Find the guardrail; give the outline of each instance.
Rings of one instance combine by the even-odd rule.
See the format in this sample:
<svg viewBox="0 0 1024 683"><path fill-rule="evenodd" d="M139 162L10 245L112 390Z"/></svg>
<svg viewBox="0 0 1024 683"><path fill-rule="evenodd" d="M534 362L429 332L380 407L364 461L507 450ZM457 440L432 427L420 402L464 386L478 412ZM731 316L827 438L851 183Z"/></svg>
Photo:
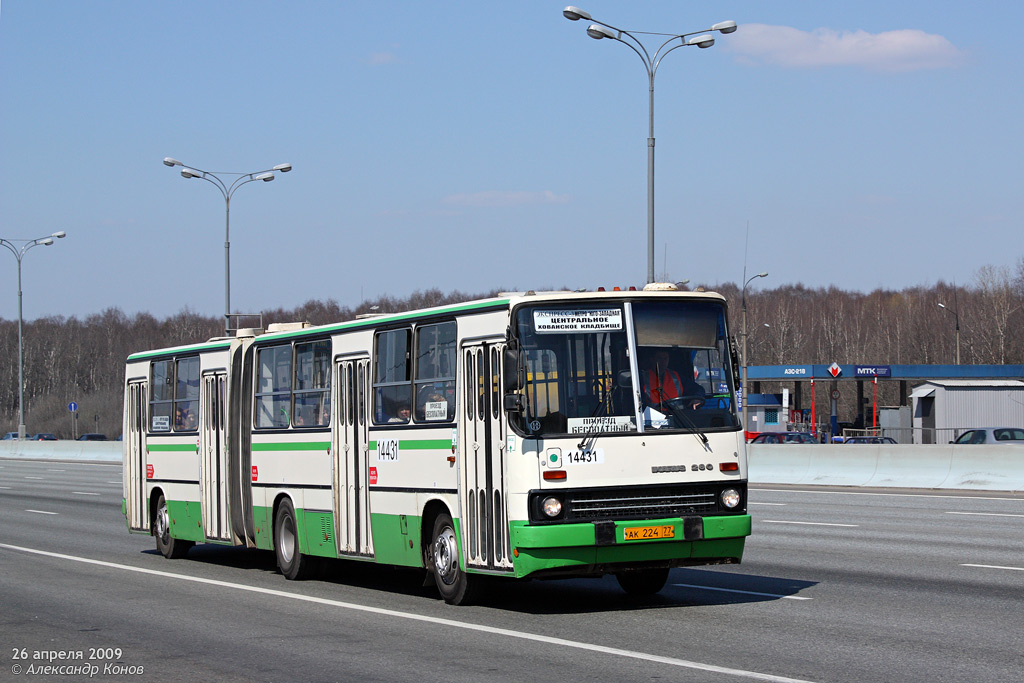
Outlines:
<svg viewBox="0 0 1024 683"><path fill-rule="evenodd" d="M748 444L749 481L754 484L830 485L834 486L1015 491L1024 491L1024 445L910 445L830 444L826 445ZM122 460L121 442L94 442L60 441L55 442L3 441L0 445L0 458L16 458L58 460L84 460L118 462Z"/></svg>
<svg viewBox="0 0 1024 683"><path fill-rule="evenodd" d="M748 480L754 484L765 483L867 487L896 487L974 490L1024 491L1024 445L908 445L832 444L826 445L748 444Z"/></svg>
<svg viewBox="0 0 1024 683"><path fill-rule="evenodd" d="M122 461L122 442L116 441L28 441L8 440L0 442L0 457L53 460Z"/></svg>

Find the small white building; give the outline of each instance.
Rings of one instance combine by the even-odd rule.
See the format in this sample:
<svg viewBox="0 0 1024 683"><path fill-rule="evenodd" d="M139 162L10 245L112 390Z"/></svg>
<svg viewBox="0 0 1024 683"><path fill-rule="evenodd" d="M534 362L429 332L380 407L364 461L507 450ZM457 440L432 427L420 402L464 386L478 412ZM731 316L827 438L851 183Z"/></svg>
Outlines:
<svg viewBox="0 0 1024 683"><path fill-rule="evenodd" d="M929 380L912 390L911 395L913 422L913 442L918 444L945 443L952 441L966 429L986 427L1024 427L1024 381L1016 380Z"/></svg>

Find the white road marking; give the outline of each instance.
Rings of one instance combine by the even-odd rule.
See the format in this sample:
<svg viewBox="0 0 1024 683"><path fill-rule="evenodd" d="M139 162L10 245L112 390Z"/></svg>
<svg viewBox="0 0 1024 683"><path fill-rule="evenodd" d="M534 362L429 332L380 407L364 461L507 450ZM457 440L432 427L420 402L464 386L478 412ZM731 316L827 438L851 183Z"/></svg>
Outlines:
<svg viewBox="0 0 1024 683"><path fill-rule="evenodd" d="M97 496L101 495L99 493L91 492L90 492L73 491L72 493L78 495Z"/></svg>
<svg viewBox="0 0 1024 683"><path fill-rule="evenodd" d="M233 589L385 616L426 623L437 626L461 629L540 643L546 646L556 644L550 635L536 634L436 617L333 600L283 591L136 567L0 543L2 548L66 560L167 578ZM805 680L725 667L646 653L569 640L557 639L557 647L566 647L631 659L660 663L673 666L778 683L810 683Z"/></svg>
<svg viewBox="0 0 1024 683"><path fill-rule="evenodd" d="M47 511L43 511L31 509L26 509L25 511L27 512L48 515L58 515L59 513Z"/></svg>
<svg viewBox="0 0 1024 683"><path fill-rule="evenodd" d="M43 477L27 476L26 475L25 479L37 480L41 480L45 479Z"/></svg>
<svg viewBox="0 0 1024 683"><path fill-rule="evenodd" d="M1020 571L1024 571L1024 567L997 566L993 565L971 564L963 564L960 566L979 568L996 569L1007 570Z"/></svg>
<svg viewBox="0 0 1024 683"><path fill-rule="evenodd" d="M671 584L678 587L690 588L713 591L726 592L765 597L781 598L799 600L811 600L814 598L799 596L785 595L748 591L698 585L682 584Z"/></svg>
<svg viewBox="0 0 1024 683"><path fill-rule="evenodd" d="M750 505L755 505L778 506L785 506L788 504L784 503L760 502L755 502L751 501L747 503Z"/></svg>
<svg viewBox="0 0 1024 683"><path fill-rule="evenodd" d="M826 494L837 495L907 497L930 498L942 498L966 500L1014 501L1019 502L1021 498L990 497L980 496L965 496L934 494L915 494L893 493L837 491L825 490L820 491L806 490L772 489L750 488L749 491L756 491L790 493Z"/></svg>
<svg viewBox="0 0 1024 683"><path fill-rule="evenodd" d="M771 523L784 524L805 525L828 526L837 527L857 527L860 525L852 524L826 523L794 521L773 520L754 520L763 523Z"/></svg>
<svg viewBox="0 0 1024 683"><path fill-rule="evenodd" d="M964 515L983 516L1012 517L1024 517L1024 514L995 513L968 512L946 511L946 514Z"/></svg>
<svg viewBox="0 0 1024 683"><path fill-rule="evenodd" d="M49 469L45 471L52 472L64 472L67 470L61 469Z"/></svg>

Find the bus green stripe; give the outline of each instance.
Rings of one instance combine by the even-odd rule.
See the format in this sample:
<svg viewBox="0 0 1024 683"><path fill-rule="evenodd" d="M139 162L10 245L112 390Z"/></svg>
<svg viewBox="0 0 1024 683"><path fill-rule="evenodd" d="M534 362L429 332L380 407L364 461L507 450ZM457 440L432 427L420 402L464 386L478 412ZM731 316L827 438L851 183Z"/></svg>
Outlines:
<svg viewBox="0 0 1024 683"><path fill-rule="evenodd" d="M283 442L281 443L273 442L271 443L254 443L250 446L252 451L317 451L330 449L330 442Z"/></svg>
<svg viewBox="0 0 1024 683"><path fill-rule="evenodd" d="M230 348L230 342L220 342L212 344L197 344L129 354L128 362L161 356L207 351L221 350Z"/></svg>
<svg viewBox="0 0 1024 683"><path fill-rule="evenodd" d="M399 440L399 448L403 450L426 450L451 449L452 445L451 439L437 439L433 440ZM378 444L377 440L371 440L368 445L370 451L377 450Z"/></svg>
<svg viewBox="0 0 1024 683"><path fill-rule="evenodd" d="M187 443L185 444L148 444L146 449L150 452L197 452L198 446L194 443Z"/></svg>

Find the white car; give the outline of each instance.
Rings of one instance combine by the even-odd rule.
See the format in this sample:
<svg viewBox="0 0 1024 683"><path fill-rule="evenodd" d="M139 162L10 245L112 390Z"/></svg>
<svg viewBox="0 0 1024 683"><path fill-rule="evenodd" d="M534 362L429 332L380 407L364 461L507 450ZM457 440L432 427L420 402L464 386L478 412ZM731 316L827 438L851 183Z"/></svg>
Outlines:
<svg viewBox="0 0 1024 683"><path fill-rule="evenodd" d="M956 440L951 442L954 444L984 444L1013 442L1024 444L1024 428L1001 427L999 428L982 428L969 430L960 435Z"/></svg>

